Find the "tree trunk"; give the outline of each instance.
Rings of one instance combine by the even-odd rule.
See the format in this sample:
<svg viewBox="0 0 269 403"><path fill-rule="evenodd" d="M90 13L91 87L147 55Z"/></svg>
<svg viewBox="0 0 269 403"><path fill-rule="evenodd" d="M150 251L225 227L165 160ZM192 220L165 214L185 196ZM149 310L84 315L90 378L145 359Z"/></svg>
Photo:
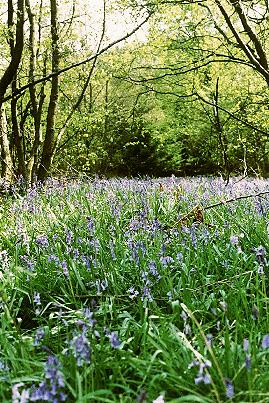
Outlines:
<svg viewBox="0 0 269 403"><path fill-rule="evenodd" d="M9 42L11 54L11 59L9 64L0 80L0 139L2 158L2 177L11 184L13 182L15 177L13 164L11 156L10 147L7 130L5 111L3 105L3 99L8 87L16 77L16 75L21 59L23 49L24 41L24 0L17 0L17 11L16 34L16 44L12 35L13 23L13 14L14 12L12 0L8 0L8 18L9 38Z"/></svg>
<svg viewBox="0 0 269 403"><path fill-rule="evenodd" d="M50 99L47 114L45 139L44 139L42 155L38 172L37 180L44 181L49 175L52 162L54 149L56 140L55 135L55 121L56 117L57 105L59 94L59 81L58 74L55 74L51 80L51 88ZM52 73L56 73L59 69L59 49L58 44L57 11L57 0L50 0L51 8L51 28L52 50Z"/></svg>
<svg viewBox="0 0 269 403"><path fill-rule="evenodd" d="M4 105L2 104L0 108L0 128L1 150L2 166L1 173L1 177L9 184L10 184L15 181L14 180L15 175L14 174L13 164L9 146L8 134L6 118Z"/></svg>

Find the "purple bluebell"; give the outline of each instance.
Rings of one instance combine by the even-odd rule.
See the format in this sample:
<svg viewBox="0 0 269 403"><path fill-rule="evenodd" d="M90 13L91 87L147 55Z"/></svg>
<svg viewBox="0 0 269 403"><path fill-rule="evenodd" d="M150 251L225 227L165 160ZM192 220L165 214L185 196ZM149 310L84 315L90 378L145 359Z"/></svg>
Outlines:
<svg viewBox="0 0 269 403"><path fill-rule="evenodd" d="M203 362L201 362L197 360L193 360L189 365L188 368L196 367L200 368L198 370L197 376L196 376L194 381L196 385L202 383L206 384L210 384L211 382L211 377L209 373L208 374L208 369L212 367L212 365L211 361L207 360Z"/></svg>
<svg viewBox="0 0 269 403"><path fill-rule="evenodd" d="M114 331L112 331L108 336L110 340L111 346L116 349L119 349L121 347L121 343L118 337L118 334Z"/></svg>
<svg viewBox="0 0 269 403"><path fill-rule="evenodd" d="M250 370L251 368L251 358L250 354L246 354L245 361L245 365L247 370Z"/></svg>
<svg viewBox="0 0 269 403"><path fill-rule="evenodd" d="M234 387L232 381L228 379L225 380L226 392L226 397L230 399L232 399L234 396Z"/></svg>
<svg viewBox="0 0 269 403"><path fill-rule="evenodd" d="M40 327L36 330L35 335L35 336L33 344L35 346L39 346L42 340L45 336L45 332L43 328L41 327Z"/></svg>
<svg viewBox="0 0 269 403"><path fill-rule="evenodd" d="M56 403L67 400L67 397L64 392L65 383L62 374L60 370L60 364L56 356L49 356L45 365L45 370L44 379L37 387L33 387L30 392L31 392L30 397L30 401L46 401Z"/></svg>
<svg viewBox="0 0 269 403"><path fill-rule="evenodd" d="M244 337L243 344L243 348L244 352L248 352L249 350L249 340L245 338Z"/></svg>
<svg viewBox="0 0 269 403"><path fill-rule="evenodd" d="M160 258L160 262L165 266L174 262L174 259L170 256L163 256L161 257Z"/></svg>
<svg viewBox="0 0 269 403"><path fill-rule="evenodd" d="M40 305L41 305L40 295L39 293L35 291L34 294L33 300L34 300L35 305L39 306Z"/></svg>
<svg viewBox="0 0 269 403"><path fill-rule="evenodd" d="M69 273L68 266L66 261L63 261L61 264L61 266L63 270L64 275L67 277L69 277Z"/></svg>
<svg viewBox="0 0 269 403"><path fill-rule="evenodd" d="M94 222L92 217L88 216L87 219L87 226L90 233L93 233L94 231Z"/></svg>
<svg viewBox="0 0 269 403"><path fill-rule="evenodd" d="M161 278L157 269L156 263L153 261L152 260L149 264L149 270L152 275L158 279L160 279Z"/></svg>
<svg viewBox="0 0 269 403"><path fill-rule="evenodd" d="M147 301L151 302L153 301L153 297L152 297L150 288L146 286L143 288L142 301L149 300Z"/></svg>
<svg viewBox="0 0 269 403"><path fill-rule="evenodd" d="M41 235L37 237L36 240L37 245L43 247L48 247L49 245L48 239L46 235Z"/></svg>
<svg viewBox="0 0 269 403"><path fill-rule="evenodd" d="M207 384L211 384L211 378L209 374L201 374L203 375L198 375L195 379L195 383L196 385L202 383Z"/></svg>
<svg viewBox="0 0 269 403"><path fill-rule="evenodd" d="M74 236L72 231L68 229L65 230L66 238L66 243L67 245L71 245L73 239L73 235Z"/></svg>
<svg viewBox="0 0 269 403"><path fill-rule="evenodd" d="M261 345L263 349L268 349L269 347L269 334L267 334L263 336L262 343Z"/></svg>
<svg viewBox="0 0 269 403"><path fill-rule="evenodd" d="M78 335L74 335L74 336L70 343L71 350L76 360L79 367L83 365L84 364L89 364L91 361L91 352L90 343L84 331L82 333Z"/></svg>

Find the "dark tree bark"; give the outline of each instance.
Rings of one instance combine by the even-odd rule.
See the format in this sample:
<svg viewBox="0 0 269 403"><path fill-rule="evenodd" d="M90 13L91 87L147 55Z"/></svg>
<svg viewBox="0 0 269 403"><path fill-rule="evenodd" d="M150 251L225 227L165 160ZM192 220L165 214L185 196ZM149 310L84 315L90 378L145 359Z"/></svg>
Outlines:
<svg viewBox="0 0 269 403"><path fill-rule="evenodd" d="M0 138L2 162L2 168L1 173L3 178L10 183L14 181L14 169L11 155L6 123L5 118L5 112L3 108L4 97L8 87L16 78L16 74L21 60L24 43L24 0L17 0L17 16L15 41L12 34L13 17L14 9L12 0L8 0L8 13L9 41L11 52L11 60L0 80ZM15 131L16 129L16 116L13 109L13 125ZM16 144L19 148L19 140L16 136ZM15 136L19 135L18 130ZM13 104L13 108L17 106Z"/></svg>
<svg viewBox="0 0 269 403"><path fill-rule="evenodd" d="M57 105L59 94L59 75L57 74L59 67L60 56L59 56L58 33L58 24L57 13L58 11L57 0L50 0L51 10L51 30L52 52L52 73L57 73L53 75L51 82L51 90L46 122L46 130L42 153L37 179L43 181L47 178L50 172L50 171L56 139L55 136L55 121L56 117Z"/></svg>

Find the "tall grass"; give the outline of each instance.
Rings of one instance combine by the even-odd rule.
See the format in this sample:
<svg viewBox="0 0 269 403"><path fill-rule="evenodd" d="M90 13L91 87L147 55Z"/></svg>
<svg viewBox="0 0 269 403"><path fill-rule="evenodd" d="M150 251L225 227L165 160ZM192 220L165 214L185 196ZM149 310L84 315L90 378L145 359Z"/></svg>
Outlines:
<svg viewBox="0 0 269 403"><path fill-rule="evenodd" d="M227 187L218 179L191 178L187 179L170 178L165 180L98 180L63 183L52 181L43 186L34 187L22 196L14 190L13 196L3 198L0 209L1 324L0 337L0 400L4 402L51 401L84 402L224 402L269 402L268 231L267 233L269 201L267 196L245 199L206 210L203 223L190 220L174 225L196 205L206 206L231 197L259 192L268 188L269 181L255 179L238 182L234 179Z"/></svg>

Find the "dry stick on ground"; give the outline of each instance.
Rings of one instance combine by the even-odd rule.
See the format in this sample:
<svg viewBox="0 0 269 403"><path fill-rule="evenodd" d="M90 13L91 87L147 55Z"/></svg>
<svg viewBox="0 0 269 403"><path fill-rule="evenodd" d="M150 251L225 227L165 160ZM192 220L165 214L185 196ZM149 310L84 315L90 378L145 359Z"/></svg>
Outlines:
<svg viewBox="0 0 269 403"><path fill-rule="evenodd" d="M201 223L205 222L204 221L204 216L203 212L206 210L230 203L240 200L250 198L256 197L260 197L266 194L269 194L269 191L264 191L258 193L240 196L221 201L204 207L199 204L197 205L179 220L174 224L173 223L172 228L174 228L179 225L182 224L182 225L191 219L194 218L196 222Z"/></svg>

